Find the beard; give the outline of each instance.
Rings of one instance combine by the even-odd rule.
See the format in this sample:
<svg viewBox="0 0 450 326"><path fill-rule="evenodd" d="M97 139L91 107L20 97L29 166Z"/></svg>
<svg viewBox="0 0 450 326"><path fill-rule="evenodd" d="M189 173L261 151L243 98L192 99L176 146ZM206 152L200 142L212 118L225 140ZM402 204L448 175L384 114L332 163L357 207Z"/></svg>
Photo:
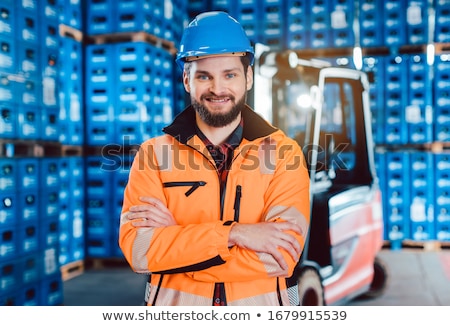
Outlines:
<svg viewBox="0 0 450 326"><path fill-rule="evenodd" d="M196 101L193 97L191 100L192 105L203 121L208 125L212 127L222 127L226 126L230 124L238 117L245 105L246 100L244 95L234 105L229 112L223 113L214 113L208 110L206 106ZM208 94L201 96L200 100L205 101L205 98L212 95ZM234 102L235 98L229 95L230 100Z"/></svg>

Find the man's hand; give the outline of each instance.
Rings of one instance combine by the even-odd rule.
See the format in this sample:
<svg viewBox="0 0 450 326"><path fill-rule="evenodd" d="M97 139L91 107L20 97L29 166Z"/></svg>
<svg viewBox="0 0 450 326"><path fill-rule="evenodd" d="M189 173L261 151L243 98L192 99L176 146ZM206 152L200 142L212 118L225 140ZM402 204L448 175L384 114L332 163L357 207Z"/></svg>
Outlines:
<svg viewBox="0 0 450 326"><path fill-rule="evenodd" d="M164 227L173 225L177 224L172 214L164 204L159 200L155 198L151 197L140 197L140 200L149 204L142 205L138 205L130 207L127 217L129 220L133 220L132 224L137 227Z"/></svg>
<svg viewBox="0 0 450 326"><path fill-rule="evenodd" d="M295 261L297 261L301 253L302 248L296 238L285 231L292 231L301 235L304 233L299 225L289 222L264 222L255 224L245 224L237 223L232 226L229 237L229 246L235 245L241 248L252 250L256 252L263 252L272 255L282 270L281 274L276 276L288 277L288 265L283 256L279 251L280 248L286 250Z"/></svg>

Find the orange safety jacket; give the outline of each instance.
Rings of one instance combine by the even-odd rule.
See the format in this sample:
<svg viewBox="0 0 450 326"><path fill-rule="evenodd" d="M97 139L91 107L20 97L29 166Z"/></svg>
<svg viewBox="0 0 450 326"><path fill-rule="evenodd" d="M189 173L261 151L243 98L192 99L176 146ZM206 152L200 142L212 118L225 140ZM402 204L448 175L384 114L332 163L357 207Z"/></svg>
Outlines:
<svg viewBox="0 0 450 326"><path fill-rule="evenodd" d="M144 141L134 159L125 191L120 223L119 244L132 269L137 273L152 274L146 290L146 301L148 305L212 305L215 283L223 282L228 305L291 305L285 279L272 276L281 269L271 255L237 247L228 247L228 237L232 223L256 223L264 221L289 221L299 224L303 230L303 235L294 234L303 247L310 222L309 176L306 167L304 155L296 142L289 138L280 130L272 126L247 106L242 113L244 121L243 140L235 150L233 159L227 178L225 191L220 195L220 182L214 161L206 147L195 132L195 110L190 106L175 118L172 124L164 129L165 135ZM164 227L134 227L126 217L131 206L146 204L139 200L140 196L155 197L162 201L172 213L179 225ZM297 262L285 251L280 249L289 266L291 275Z"/></svg>

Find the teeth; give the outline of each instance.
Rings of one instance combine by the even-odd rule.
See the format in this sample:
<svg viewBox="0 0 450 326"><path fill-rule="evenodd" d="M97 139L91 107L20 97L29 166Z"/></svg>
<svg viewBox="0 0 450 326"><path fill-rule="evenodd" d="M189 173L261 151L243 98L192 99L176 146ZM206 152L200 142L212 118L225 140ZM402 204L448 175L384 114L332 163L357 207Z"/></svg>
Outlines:
<svg viewBox="0 0 450 326"><path fill-rule="evenodd" d="M212 102L218 103L222 102L226 102L228 100L224 99L208 99Z"/></svg>

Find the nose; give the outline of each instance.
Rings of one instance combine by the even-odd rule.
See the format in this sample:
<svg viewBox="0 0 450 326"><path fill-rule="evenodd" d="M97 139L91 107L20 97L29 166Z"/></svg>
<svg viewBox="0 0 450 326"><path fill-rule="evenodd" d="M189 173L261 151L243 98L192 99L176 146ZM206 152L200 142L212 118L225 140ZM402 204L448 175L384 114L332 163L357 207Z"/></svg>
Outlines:
<svg viewBox="0 0 450 326"><path fill-rule="evenodd" d="M225 92L226 89L224 81L219 78L214 78L211 82L209 89L212 94L219 95Z"/></svg>

